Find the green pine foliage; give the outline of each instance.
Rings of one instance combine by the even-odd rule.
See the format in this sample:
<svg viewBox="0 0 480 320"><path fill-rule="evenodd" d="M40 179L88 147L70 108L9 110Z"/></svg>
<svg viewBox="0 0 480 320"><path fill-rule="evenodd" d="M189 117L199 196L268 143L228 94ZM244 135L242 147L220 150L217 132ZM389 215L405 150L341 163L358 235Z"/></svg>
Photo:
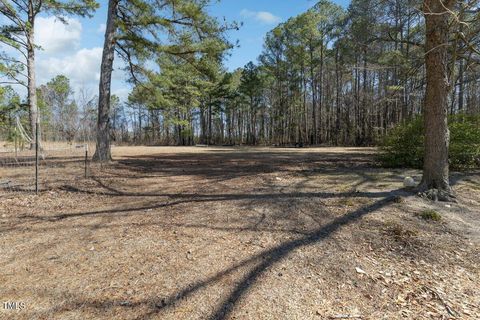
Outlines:
<svg viewBox="0 0 480 320"><path fill-rule="evenodd" d="M14 132L16 118L17 116L22 120L25 116L25 110L22 109L20 98L19 96L11 86L7 86L3 87L0 87L0 136L6 137L7 141L13 141L15 136L15 130Z"/></svg>

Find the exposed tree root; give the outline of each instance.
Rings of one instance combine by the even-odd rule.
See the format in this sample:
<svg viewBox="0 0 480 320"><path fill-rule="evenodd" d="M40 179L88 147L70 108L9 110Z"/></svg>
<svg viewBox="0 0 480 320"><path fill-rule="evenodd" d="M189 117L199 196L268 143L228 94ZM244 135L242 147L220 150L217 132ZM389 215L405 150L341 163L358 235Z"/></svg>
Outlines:
<svg viewBox="0 0 480 320"><path fill-rule="evenodd" d="M437 201L444 202L450 202L457 203L457 199L455 195L451 191L433 188L432 189L422 190L423 189L418 190L418 194L417 195L422 198L437 202Z"/></svg>

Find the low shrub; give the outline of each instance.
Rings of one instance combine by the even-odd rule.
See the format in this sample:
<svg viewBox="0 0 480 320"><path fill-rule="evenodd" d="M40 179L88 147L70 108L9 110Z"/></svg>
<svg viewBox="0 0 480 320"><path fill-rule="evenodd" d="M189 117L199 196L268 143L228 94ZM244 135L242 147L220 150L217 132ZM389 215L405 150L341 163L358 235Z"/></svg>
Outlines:
<svg viewBox="0 0 480 320"><path fill-rule="evenodd" d="M381 153L379 159L385 167L404 167L421 169L423 165L424 151L424 137L423 118L419 116L408 122L399 125L390 131L381 143ZM462 115L449 116L450 141L449 158L451 168L460 170L480 167L480 115Z"/></svg>

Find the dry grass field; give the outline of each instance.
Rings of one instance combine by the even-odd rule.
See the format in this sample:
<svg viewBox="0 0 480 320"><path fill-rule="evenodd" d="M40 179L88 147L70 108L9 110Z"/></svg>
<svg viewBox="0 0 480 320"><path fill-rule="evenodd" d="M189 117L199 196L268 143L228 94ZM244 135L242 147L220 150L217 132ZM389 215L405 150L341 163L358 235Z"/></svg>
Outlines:
<svg viewBox="0 0 480 320"><path fill-rule="evenodd" d="M383 169L374 162L375 150L358 148L275 148L115 147L113 163L102 167L92 164L89 178L83 178L77 161L50 168L38 196L26 191L0 190L0 319L370 319L480 319L480 174L476 172L451 175L459 203L453 204L428 202L403 189L403 178L408 175L420 179L419 171ZM4 302L22 302L22 310L6 310Z"/></svg>

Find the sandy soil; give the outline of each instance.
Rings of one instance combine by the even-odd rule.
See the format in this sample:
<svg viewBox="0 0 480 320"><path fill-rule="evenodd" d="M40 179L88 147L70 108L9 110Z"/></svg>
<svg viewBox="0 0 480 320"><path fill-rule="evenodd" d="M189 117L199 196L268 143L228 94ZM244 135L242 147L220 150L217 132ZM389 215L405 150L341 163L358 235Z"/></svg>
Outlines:
<svg viewBox="0 0 480 320"><path fill-rule="evenodd" d="M90 179L83 179L76 160L50 169L39 196L20 190L0 190L0 319L394 319L480 319L480 173L453 174L452 183L459 198L459 204L437 204L425 201L402 189L403 178L408 174L419 180L419 171L382 169L374 161L375 149L346 148L297 149L265 148L200 148L114 147L114 163L103 167L92 165ZM428 208L441 214L441 221L426 221L419 215ZM6 310L3 302L22 302L21 310Z"/></svg>

